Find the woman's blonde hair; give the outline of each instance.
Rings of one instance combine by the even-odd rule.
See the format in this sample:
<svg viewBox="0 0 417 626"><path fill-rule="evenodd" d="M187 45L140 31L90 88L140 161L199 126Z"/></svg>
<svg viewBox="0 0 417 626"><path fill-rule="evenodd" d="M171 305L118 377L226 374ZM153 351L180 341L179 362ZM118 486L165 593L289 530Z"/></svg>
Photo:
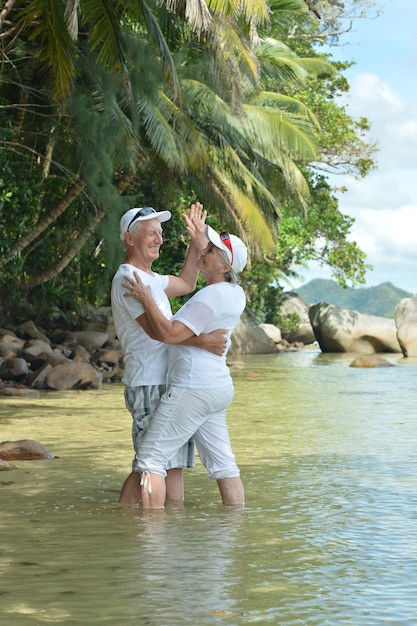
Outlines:
<svg viewBox="0 0 417 626"><path fill-rule="evenodd" d="M239 284L239 275L231 268L225 273L225 277L227 281L228 282L234 284ZM230 260L226 252L227 251L222 250L219 248L216 249L218 250L222 261L226 264L230 264Z"/></svg>

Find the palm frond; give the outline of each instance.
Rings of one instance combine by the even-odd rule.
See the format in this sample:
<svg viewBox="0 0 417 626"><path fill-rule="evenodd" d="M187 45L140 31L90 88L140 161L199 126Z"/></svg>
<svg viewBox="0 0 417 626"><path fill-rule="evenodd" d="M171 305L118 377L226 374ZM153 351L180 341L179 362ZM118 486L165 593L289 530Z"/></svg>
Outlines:
<svg viewBox="0 0 417 626"><path fill-rule="evenodd" d="M270 10L269 3L264 0L241 0L240 4L244 15L248 23L252 23L256 25L265 25L269 22L270 16Z"/></svg>
<svg viewBox="0 0 417 626"><path fill-rule="evenodd" d="M273 251L275 246L275 241L274 232L269 222L266 218L263 208L254 198L243 189L236 184L232 176L229 176L227 170L214 167L213 170L213 175L222 189L224 194L228 199L228 206L233 208L233 213L234 221L242 224L244 234L244 238L248 243L259 247L264 253Z"/></svg>
<svg viewBox="0 0 417 626"><path fill-rule="evenodd" d="M158 23L155 17L145 1L146 0L138 0L148 33L153 40L159 52L169 82L173 91L175 100L180 103L180 88L175 64L169 47Z"/></svg>
<svg viewBox="0 0 417 626"><path fill-rule="evenodd" d="M72 39L75 40L78 38L78 11L80 0L66 0L65 3L65 14L64 14L69 34Z"/></svg>
<svg viewBox="0 0 417 626"><path fill-rule="evenodd" d="M247 101L249 105L260 107L267 107L277 109L283 113L287 112L293 114L299 118L303 118L310 121L319 132L320 128L319 122L311 109L302 102L291 97L283 94L267 91L261 91L250 96Z"/></svg>
<svg viewBox="0 0 417 626"><path fill-rule="evenodd" d="M259 84L259 65L257 57L235 21L217 17L213 20L210 32L210 42L212 51L218 61L219 66L223 66L225 75L227 80L231 79L233 75L236 75L237 79L242 85L241 89L253 88L257 88Z"/></svg>
<svg viewBox="0 0 417 626"><path fill-rule="evenodd" d="M265 0L208 0L208 6L210 10L224 17L225 16L237 18L241 15L244 15L245 20L249 23L260 24L267 24L270 16L269 5Z"/></svg>
<svg viewBox="0 0 417 626"><path fill-rule="evenodd" d="M282 151L292 158L304 162L314 161L318 157L319 151L318 143L312 125L306 120L290 113L283 113L261 107L257 107L250 105L244 105L245 116L238 124L240 130L247 138L253 147L273 162Z"/></svg>
<svg viewBox="0 0 417 626"><path fill-rule="evenodd" d="M38 47L37 56L46 81L53 85L53 96L55 101L64 101L70 94L74 75L75 51L74 44L70 36L64 17L64 3L53 0L33 0L20 12L17 27L23 37L27 37L28 41L35 42Z"/></svg>
<svg viewBox="0 0 417 626"><path fill-rule="evenodd" d="M210 26L212 17L205 0L186 0L186 8L185 15L190 28L194 31L199 34L203 31L207 31Z"/></svg>
<svg viewBox="0 0 417 626"><path fill-rule="evenodd" d="M207 146L205 138L196 125L189 117L183 109L178 107L165 93L161 92L157 106L160 112L170 125L176 135L180 151L187 162L187 170L204 169L208 166L208 157Z"/></svg>

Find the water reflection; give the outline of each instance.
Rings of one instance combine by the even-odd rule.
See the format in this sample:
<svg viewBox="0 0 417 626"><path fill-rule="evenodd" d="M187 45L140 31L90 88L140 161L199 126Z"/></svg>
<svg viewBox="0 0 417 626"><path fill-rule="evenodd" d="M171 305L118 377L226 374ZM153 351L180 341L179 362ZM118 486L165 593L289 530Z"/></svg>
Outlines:
<svg viewBox="0 0 417 626"><path fill-rule="evenodd" d="M115 503L130 462L130 419L124 407L122 387L110 386L96 392L46 394L39 400L1 398L1 439L33 438L40 441L59 457L51 461L19 462L17 470L1 473L0 624L17 626L29 624L196 626L259 624L366 625L417 623L417 516L415 367L404 367L400 357L395 357L396 367L373 370L350 369L346 355L323 355L305 352L285 355L245 358L234 372L236 395L229 417L232 438L247 492L247 507L241 512L222 507L215 483L209 482L201 465L186 474L186 505L148 514L137 508L120 509Z"/></svg>

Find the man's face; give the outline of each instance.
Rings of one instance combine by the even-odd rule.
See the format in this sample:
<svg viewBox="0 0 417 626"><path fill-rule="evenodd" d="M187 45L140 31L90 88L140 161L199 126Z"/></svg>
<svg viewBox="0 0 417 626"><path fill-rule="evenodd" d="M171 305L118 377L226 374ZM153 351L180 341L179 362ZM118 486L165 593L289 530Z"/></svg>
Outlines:
<svg viewBox="0 0 417 626"><path fill-rule="evenodd" d="M150 264L159 257L160 248L163 242L162 231L161 225L158 219L150 219L142 222L134 234L131 234L131 241L136 255L142 259L145 262Z"/></svg>

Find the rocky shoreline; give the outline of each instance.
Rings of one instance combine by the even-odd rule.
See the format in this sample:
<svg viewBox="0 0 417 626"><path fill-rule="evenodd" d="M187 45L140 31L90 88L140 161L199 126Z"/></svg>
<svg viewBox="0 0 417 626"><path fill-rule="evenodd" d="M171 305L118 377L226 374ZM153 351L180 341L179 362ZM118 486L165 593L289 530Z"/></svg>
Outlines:
<svg viewBox="0 0 417 626"><path fill-rule="evenodd" d="M0 395L27 396L38 397L42 390L58 391L76 389L98 389L106 382L112 383L121 381L123 374L123 354L117 338L110 307L95 308L87 305L78 314L58 315L41 327L29 320L19 324L0 327ZM238 355L269 354L302 349L309 346L317 347L323 352L348 352L372 355L380 353L402 353L406 357L417 357L417 296L402 300L397 307L394 320L361 314L322 303L310 307L296 294L288 292L284 306L286 313L296 312L300 321L298 332L285 335L279 328L270 324L258 324L253 320L249 311L245 311L232 336L232 342L228 355L230 359Z"/></svg>
<svg viewBox="0 0 417 626"><path fill-rule="evenodd" d="M123 356L115 331L109 306L98 309L86 306L79 315L59 316L49 322L47 328L38 326L30 320L20 324L0 328L0 395L38 395L41 390L99 389L104 381L114 382L120 381L123 371Z"/></svg>
<svg viewBox="0 0 417 626"><path fill-rule="evenodd" d="M99 308L85 307L79 315L59 317L48 324L48 328L38 326L31 320L18 324L0 328L0 396L39 396L42 390L53 391L99 389L103 383L120 382L123 375L123 354L115 330L110 307ZM279 329L275 329L275 337L270 338L264 330L245 315L234 335L232 346L229 354L264 354L303 347L300 342L292 344L282 339Z"/></svg>

